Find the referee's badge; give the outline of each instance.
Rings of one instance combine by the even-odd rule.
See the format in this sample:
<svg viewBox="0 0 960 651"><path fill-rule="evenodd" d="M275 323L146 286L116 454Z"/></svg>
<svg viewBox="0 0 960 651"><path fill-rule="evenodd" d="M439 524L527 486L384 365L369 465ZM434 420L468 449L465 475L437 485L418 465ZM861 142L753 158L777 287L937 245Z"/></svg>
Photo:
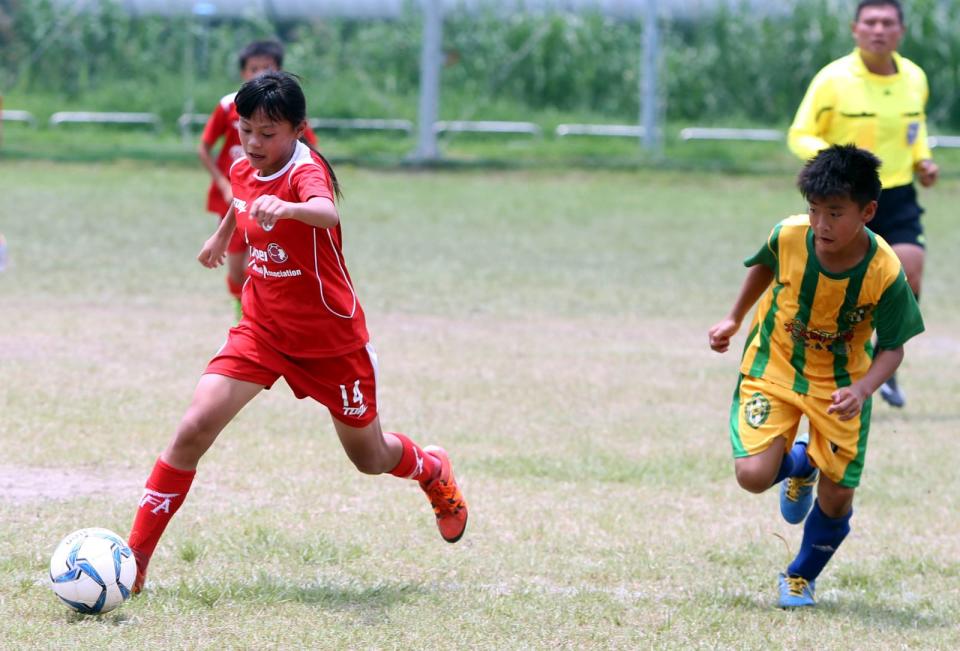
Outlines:
<svg viewBox="0 0 960 651"><path fill-rule="evenodd" d="M912 146L917 139L919 133L920 123L917 121L913 121L908 124L907 133L907 144Z"/></svg>
<svg viewBox="0 0 960 651"><path fill-rule="evenodd" d="M771 407L769 400L759 392L755 392L744 406L744 416L747 423L752 427L756 429L765 423L770 413Z"/></svg>

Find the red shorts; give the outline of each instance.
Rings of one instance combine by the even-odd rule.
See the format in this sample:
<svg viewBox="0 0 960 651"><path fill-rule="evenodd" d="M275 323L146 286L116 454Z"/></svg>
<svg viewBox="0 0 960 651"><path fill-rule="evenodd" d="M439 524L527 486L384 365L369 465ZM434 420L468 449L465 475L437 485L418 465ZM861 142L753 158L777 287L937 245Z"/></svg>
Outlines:
<svg viewBox="0 0 960 651"><path fill-rule="evenodd" d="M309 396L327 407L334 418L352 427L365 427L377 417L376 385L377 356L370 344L342 356L322 358L294 358L277 351L242 323L230 330L225 344L207 366L204 374L217 374L243 381L260 384L269 389L279 377L283 377L299 400Z"/></svg>

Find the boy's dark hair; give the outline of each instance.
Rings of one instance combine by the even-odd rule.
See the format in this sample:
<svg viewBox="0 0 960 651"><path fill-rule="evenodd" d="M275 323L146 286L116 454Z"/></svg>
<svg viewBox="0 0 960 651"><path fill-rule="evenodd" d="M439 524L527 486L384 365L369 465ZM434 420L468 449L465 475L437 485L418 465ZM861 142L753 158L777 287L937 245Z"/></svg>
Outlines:
<svg viewBox="0 0 960 651"><path fill-rule="evenodd" d="M265 117L274 122L288 122L296 128L306 119L306 100L296 76L284 71L267 71L244 83L236 95L234 100L238 115L248 120L258 111L262 111ZM332 183L335 195L339 198L342 196L339 182L330 164L323 155L307 143L304 143L320 157L325 166Z"/></svg>
<svg viewBox="0 0 960 651"><path fill-rule="evenodd" d="M238 56L238 63L241 70L246 66L248 59L260 56L269 57L273 59L278 69L282 68L284 56L284 48L282 44L275 40L252 41L242 49Z"/></svg>
<svg viewBox="0 0 960 651"><path fill-rule="evenodd" d="M904 23L904 16L902 6L899 0L860 0L855 13L855 21L859 20L860 15L862 10L867 7L892 6L897 10L899 21L902 26Z"/></svg>
<svg viewBox="0 0 960 651"><path fill-rule="evenodd" d="M869 151L850 145L833 145L821 151L805 164L797 179L797 187L806 200L835 197L847 197L863 208L870 202L878 199L881 191L881 184L878 171L882 162Z"/></svg>

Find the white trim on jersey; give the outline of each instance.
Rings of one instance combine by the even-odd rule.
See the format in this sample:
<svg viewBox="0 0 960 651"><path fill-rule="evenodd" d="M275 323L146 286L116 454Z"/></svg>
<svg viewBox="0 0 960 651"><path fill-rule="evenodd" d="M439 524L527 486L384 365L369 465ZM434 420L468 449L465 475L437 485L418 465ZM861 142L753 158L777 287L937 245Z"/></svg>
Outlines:
<svg viewBox="0 0 960 651"><path fill-rule="evenodd" d="M340 268L343 279L350 291L353 299L353 304L349 315L341 314L332 309L326 301L323 290L323 285L318 266L317 232L318 228L314 227L313 232L314 259L315 273L318 282L321 300L330 313L338 317L346 319L352 319L356 312L357 298L354 289L351 284L344 269L331 234L329 229L324 229L328 237L333 254L337 261Z"/></svg>
<svg viewBox="0 0 960 651"><path fill-rule="evenodd" d="M232 169L241 161L247 160L246 159L245 153L234 160L231 164L230 168L228 170L228 180L229 178L230 173L232 173Z"/></svg>
<svg viewBox="0 0 960 651"><path fill-rule="evenodd" d="M253 176L254 179L260 181L271 181L276 179L291 170L293 166L305 156L312 161L312 157L310 157L310 150L302 143L297 141L295 149L291 157L287 162L280 170L269 176L264 177L255 173Z"/></svg>
<svg viewBox="0 0 960 651"><path fill-rule="evenodd" d="M221 107L225 110L229 110L230 106L234 103L237 92L233 92L222 97L219 103Z"/></svg>
<svg viewBox="0 0 960 651"><path fill-rule="evenodd" d="M374 395L378 413L382 410L380 408L379 391L379 384L378 373L379 369L378 364L378 356L371 342L365 343L365 349L367 352L370 359L374 374L375 391Z"/></svg>

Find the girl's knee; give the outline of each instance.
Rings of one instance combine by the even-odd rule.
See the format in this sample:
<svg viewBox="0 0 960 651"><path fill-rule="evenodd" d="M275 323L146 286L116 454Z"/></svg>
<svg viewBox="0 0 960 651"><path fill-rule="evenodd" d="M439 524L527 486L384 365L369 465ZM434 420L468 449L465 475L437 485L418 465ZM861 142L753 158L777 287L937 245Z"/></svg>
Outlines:
<svg viewBox="0 0 960 651"><path fill-rule="evenodd" d="M383 460L380 455L372 454L364 452L360 453L349 453L348 456L358 471L364 474L373 475L377 475L386 472L391 469L385 467Z"/></svg>

